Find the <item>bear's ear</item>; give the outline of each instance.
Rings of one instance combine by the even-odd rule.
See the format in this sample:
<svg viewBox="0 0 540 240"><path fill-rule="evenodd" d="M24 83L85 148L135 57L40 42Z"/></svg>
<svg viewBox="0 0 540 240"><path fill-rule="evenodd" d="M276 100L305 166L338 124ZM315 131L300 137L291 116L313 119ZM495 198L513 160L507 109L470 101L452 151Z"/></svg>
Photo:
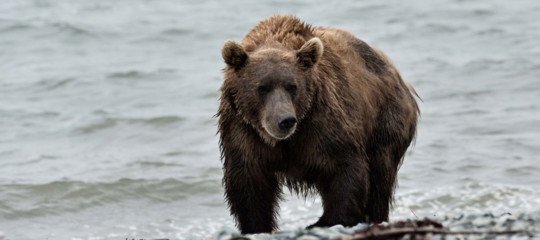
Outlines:
<svg viewBox="0 0 540 240"><path fill-rule="evenodd" d="M242 46L235 42L231 40L227 40L224 44L221 50L222 56L226 64L238 70L239 69L244 66L246 62L248 57L246 53L243 49Z"/></svg>
<svg viewBox="0 0 540 240"><path fill-rule="evenodd" d="M322 43L320 39L315 37L306 42L300 49L297 53L297 58L300 65L305 68L310 68L316 63L317 63L323 54L324 48Z"/></svg>

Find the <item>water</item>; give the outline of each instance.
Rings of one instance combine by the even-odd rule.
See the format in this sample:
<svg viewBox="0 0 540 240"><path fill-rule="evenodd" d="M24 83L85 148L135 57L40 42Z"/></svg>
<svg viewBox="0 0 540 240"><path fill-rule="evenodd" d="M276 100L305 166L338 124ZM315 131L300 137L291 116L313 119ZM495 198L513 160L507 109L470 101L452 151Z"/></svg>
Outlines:
<svg viewBox="0 0 540 240"><path fill-rule="evenodd" d="M421 104L422 115L415 147L409 152L399 174L399 183L392 218L396 219L450 215L465 212L540 212L540 168L538 164L540 153L540 24L540 2L531 0L516 1L386 1L269 1L265 2L239 1L134 1L6 0L0 6L0 230L6 239L104 239L145 238L198 239L210 237L221 228L234 226L223 199L215 113L217 109L223 62L220 55L221 44L227 39L239 41L258 21L275 13L291 13L312 24L346 29L386 52L424 100ZM314 223L321 212L319 198L311 198L306 201L291 195L281 206L280 227L292 229Z"/></svg>

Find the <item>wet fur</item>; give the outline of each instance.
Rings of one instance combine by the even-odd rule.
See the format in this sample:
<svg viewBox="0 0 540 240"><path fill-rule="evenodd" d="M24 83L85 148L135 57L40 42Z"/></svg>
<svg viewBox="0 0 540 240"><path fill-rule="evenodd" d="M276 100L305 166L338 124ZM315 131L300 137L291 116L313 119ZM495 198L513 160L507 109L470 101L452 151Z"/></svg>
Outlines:
<svg viewBox="0 0 540 240"><path fill-rule="evenodd" d="M348 32L330 28L315 28L291 16L276 15L261 22L243 39L241 46L248 56L240 67L228 64L224 71L224 82L221 88L220 106L218 111L221 155L223 161L225 194L231 212L243 233L270 232L277 229L276 218L282 193L282 184L300 195L321 194L324 213L313 226L328 226L336 224L351 226L361 222L379 222L388 220L398 170L407 149L415 135L419 110L413 95L414 90L403 81L394 66L383 53L361 41ZM269 71L265 66L279 69L275 72L290 71L298 88L296 95L291 98L298 121L296 131L288 139L279 141L266 133L260 121L266 101L255 94L258 82L254 81ZM317 36L325 47L319 60L312 64L299 61L300 57L295 55L304 43ZM282 81L274 81L272 87L279 88ZM293 63L293 69L288 65L279 63Z"/></svg>

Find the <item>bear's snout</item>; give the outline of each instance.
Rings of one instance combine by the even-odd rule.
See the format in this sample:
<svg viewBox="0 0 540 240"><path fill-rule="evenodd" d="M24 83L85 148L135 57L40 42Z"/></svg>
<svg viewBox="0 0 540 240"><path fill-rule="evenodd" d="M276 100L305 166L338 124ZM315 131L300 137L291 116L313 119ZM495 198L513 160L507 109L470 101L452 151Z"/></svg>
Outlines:
<svg viewBox="0 0 540 240"><path fill-rule="evenodd" d="M290 112L284 113L269 113L263 122L263 127L268 134L274 138L281 140L287 139L289 137L293 134L296 128L298 121L295 114Z"/></svg>
<svg viewBox="0 0 540 240"><path fill-rule="evenodd" d="M294 105L291 98L285 90L281 88L277 88L269 93L268 94L263 113L262 114L262 125L265 131L272 137L276 139L283 140L291 136L295 131L298 120L295 113Z"/></svg>
<svg viewBox="0 0 540 240"><path fill-rule="evenodd" d="M287 131L294 127L297 121L295 116L291 113L285 113L287 114L282 114L278 119L278 125L281 130Z"/></svg>

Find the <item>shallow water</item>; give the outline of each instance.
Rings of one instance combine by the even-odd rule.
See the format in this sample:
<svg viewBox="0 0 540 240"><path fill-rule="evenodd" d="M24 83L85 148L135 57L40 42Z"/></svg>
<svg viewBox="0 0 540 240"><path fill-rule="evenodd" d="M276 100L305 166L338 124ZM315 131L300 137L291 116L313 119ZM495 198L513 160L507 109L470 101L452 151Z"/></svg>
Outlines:
<svg viewBox="0 0 540 240"><path fill-rule="evenodd" d="M220 54L221 45L227 38L239 41L259 21L275 13L291 13L314 25L339 27L351 31L360 38L379 47L392 58L406 80L412 84L423 99L420 105L422 113L416 144L407 155L399 174L399 186L392 215L393 219L440 216L466 212L540 212L540 183L538 162L540 153L540 46L539 1L468 1L446 0L424 1L300 1L271 1L254 3L250 1L136 1L7 0L0 5L0 230L6 239L120 239L128 237L147 238L199 239L211 236L221 228L234 226L223 199L216 120L213 116L217 110L223 64ZM315 221L321 212L319 198L303 200L291 195L281 206L280 227L291 229L304 226Z"/></svg>

